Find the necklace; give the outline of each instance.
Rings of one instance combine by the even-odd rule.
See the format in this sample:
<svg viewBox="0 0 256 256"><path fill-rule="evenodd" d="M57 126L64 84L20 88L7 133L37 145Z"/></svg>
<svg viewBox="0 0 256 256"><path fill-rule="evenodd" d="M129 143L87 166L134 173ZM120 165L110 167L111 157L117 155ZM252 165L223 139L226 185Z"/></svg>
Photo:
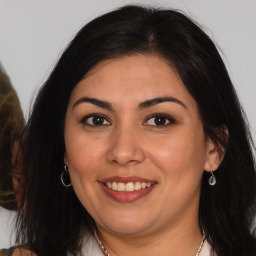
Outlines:
<svg viewBox="0 0 256 256"><path fill-rule="evenodd" d="M94 231L94 235L97 241L97 242L102 250L102 252L103 252L105 256L110 256L110 255L107 250L106 250L99 237L98 236L96 229ZM203 238L200 245L198 250L196 254L196 256L199 256L204 243L204 238Z"/></svg>

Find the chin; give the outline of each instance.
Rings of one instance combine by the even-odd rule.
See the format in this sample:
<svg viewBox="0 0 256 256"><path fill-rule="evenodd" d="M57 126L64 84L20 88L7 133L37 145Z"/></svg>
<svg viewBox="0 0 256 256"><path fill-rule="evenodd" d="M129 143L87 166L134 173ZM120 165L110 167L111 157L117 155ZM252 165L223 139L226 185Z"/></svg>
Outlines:
<svg viewBox="0 0 256 256"><path fill-rule="evenodd" d="M140 226L139 226L136 224L132 225L127 225L113 226L108 227L109 230L113 233L119 234L119 235L128 237L130 236L134 236L135 234L139 234L143 232L147 228Z"/></svg>
<svg viewBox="0 0 256 256"><path fill-rule="evenodd" d="M102 226L113 233L116 233L120 235L127 236L131 235L138 234L146 230L150 227L152 226L153 220L149 220L145 218L145 216L140 218L139 216L135 216L130 214L125 216L124 215L114 216L111 218L107 218L109 219L105 221L100 225Z"/></svg>

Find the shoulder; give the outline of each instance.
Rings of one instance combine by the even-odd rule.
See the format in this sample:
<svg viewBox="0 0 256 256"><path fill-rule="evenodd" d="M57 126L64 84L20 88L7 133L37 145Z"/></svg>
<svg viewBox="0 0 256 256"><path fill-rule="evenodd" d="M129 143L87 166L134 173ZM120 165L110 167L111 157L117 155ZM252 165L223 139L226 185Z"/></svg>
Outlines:
<svg viewBox="0 0 256 256"><path fill-rule="evenodd" d="M17 248L4 249L0 250L0 256L36 256L36 254L27 249L22 248L18 248L16 247Z"/></svg>
<svg viewBox="0 0 256 256"><path fill-rule="evenodd" d="M16 248L13 253L12 256L35 256L37 255L33 252L27 249L21 248Z"/></svg>

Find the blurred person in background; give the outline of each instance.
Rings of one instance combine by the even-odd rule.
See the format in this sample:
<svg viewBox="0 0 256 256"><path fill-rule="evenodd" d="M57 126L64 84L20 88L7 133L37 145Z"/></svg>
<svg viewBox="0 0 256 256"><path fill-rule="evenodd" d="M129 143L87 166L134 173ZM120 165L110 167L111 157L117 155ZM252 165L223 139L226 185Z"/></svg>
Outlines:
<svg viewBox="0 0 256 256"><path fill-rule="evenodd" d="M20 199L20 179L19 164L17 160L18 146L18 142L24 127L24 119L19 100L16 92L12 86L10 80L1 64L0 65L0 227L1 225L0 234L0 247L13 245L15 235L12 235L11 228L12 227Z"/></svg>

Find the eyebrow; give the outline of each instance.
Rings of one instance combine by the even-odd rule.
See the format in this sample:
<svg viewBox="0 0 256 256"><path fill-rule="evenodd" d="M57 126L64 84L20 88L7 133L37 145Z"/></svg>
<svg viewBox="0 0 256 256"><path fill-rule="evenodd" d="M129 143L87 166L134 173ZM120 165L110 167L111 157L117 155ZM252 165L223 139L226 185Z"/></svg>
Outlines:
<svg viewBox="0 0 256 256"><path fill-rule="evenodd" d="M81 98L74 103L73 108L82 103L90 103L99 107L110 110L113 110L113 108L111 104L105 101L100 100L95 98L85 97L83 97Z"/></svg>
<svg viewBox="0 0 256 256"><path fill-rule="evenodd" d="M167 102L172 102L176 103L180 105L186 109L187 109L186 105L181 101L175 98L171 97L158 97L160 98L156 98L145 101L139 104L139 109L141 110L146 108L151 107L160 103Z"/></svg>
<svg viewBox="0 0 256 256"><path fill-rule="evenodd" d="M147 100L139 104L138 109L141 110L142 110L146 108L151 107L158 104L165 102L173 102L178 104L187 109L186 105L181 101L173 97L157 97L159 98L155 98L148 100ZM90 103L104 109L112 110L113 112L113 108L112 105L108 102L94 98L86 97L82 97L73 104L73 108L82 103Z"/></svg>

